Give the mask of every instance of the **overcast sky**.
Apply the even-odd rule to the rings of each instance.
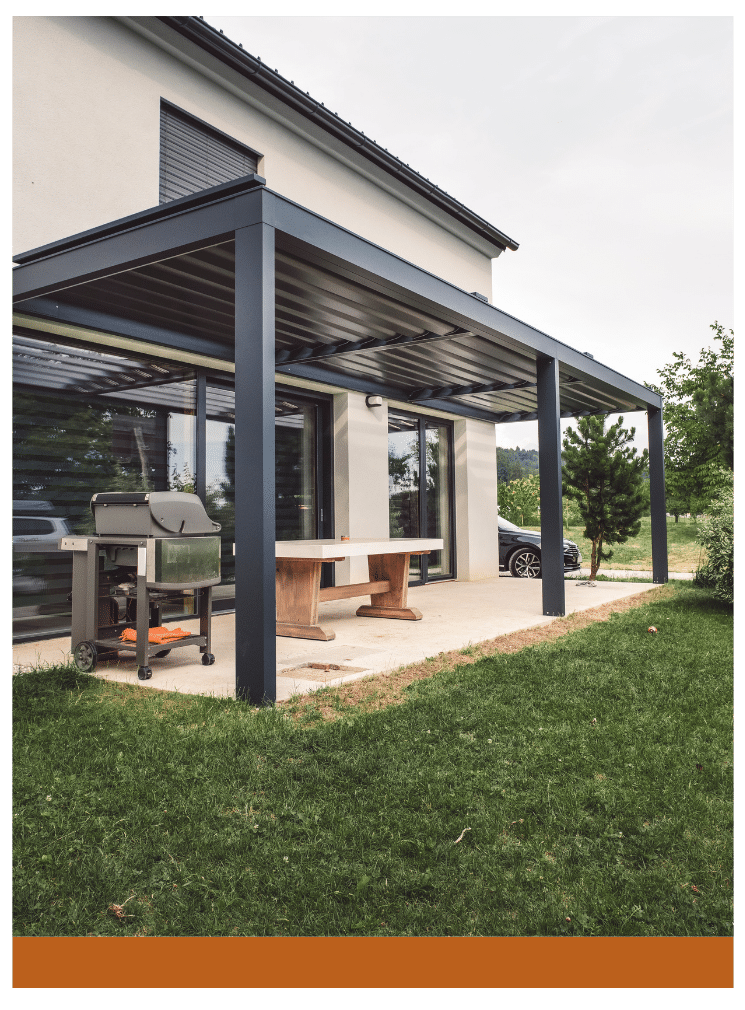
[[[638,381],[651,381],[677,350],[697,359],[701,347],[711,343],[710,322],[733,326],[732,18],[724,17],[333,17],[207,17],[231,38],[521,244],[517,252],[506,251],[494,263],[493,303],[502,309]],[[537,448],[536,423],[498,426],[498,444]],[[637,444],[646,445],[646,415],[632,414],[627,419],[644,432]]]

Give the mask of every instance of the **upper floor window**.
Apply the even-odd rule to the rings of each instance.
[[[159,203],[163,203],[257,172],[259,154],[218,130],[162,100],[160,117],[160,190]]]

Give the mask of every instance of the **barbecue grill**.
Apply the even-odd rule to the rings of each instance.
[[[71,638],[74,661],[81,672],[93,672],[99,659],[115,659],[120,651],[135,651],[140,681],[151,679],[150,657],[164,657],[174,648],[198,645],[204,666],[215,663],[211,648],[212,587],[220,582],[220,537],[212,535],[222,527],[208,518],[201,500],[196,494],[170,491],[143,493],[111,492],[95,494],[90,501],[96,527],[96,536],[61,538],[58,549],[73,551],[72,622]],[[193,595],[200,620],[199,634],[190,634],[165,643],[161,632],[150,634],[150,628],[160,628],[162,608],[167,603],[182,600]],[[134,631],[134,640],[121,640],[122,633]]]

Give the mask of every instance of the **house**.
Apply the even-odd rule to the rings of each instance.
[[[482,579],[498,574],[495,424],[537,417],[539,424],[544,566],[543,613],[564,613],[559,417],[645,410],[649,415],[655,581],[667,580],[660,396],[491,305],[491,261],[518,244],[198,17],[16,17],[15,29],[14,499],[45,502],[79,533],[90,532],[89,500],[94,491],[194,488],[223,527],[223,581],[216,607],[236,610],[236,688],[257,702],[274,694],[274,540],[434,535],[445,542],[442,550],[412,561],[411,583]],[[17,583],[36,590],[14,600],[15,632],[20,639],[61,633],[69,619],[68,558],[15,553]],[[362,558],[336,564],[337,586],[366,580]]]

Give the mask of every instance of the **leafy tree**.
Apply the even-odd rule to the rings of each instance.
[[[622,417],[606,431],[604,417],[578,418],[577,431],[568,427],[563,443],[563,494],[576,503],[585,526],[584,536],[592,542],[590,579],[594,579],[602,561],[610,560],[613,551],[606,549],[607,545],[624,542],[638,533],[646,502],[643,476],[648,460],[647,449],[639,456],[631,445],[636,429],[624,430]]]
[[[540,483],[537,475],[533,475],[502,485],[498,490],[499,515],[518,526],[538,525],[540,520]]]
[[[709,508],[708,513],[700,523],[698,529],[698,539],[707,552],[707,561],[696,573],[696,584],[712,588],[715,597],[729,603],[733,602],[734,592],[734,484],[732,471],[722,470],[722,490]]]
[[[696,514],[705,510],[721,489],[721,468],[733,469],[733,381],[734,333],[717,322],[711,325],[718,348],[701,348],[698,364],[694,365],[683,353],[673,353],[674,362],[657,371],[661,381],[659,385],[646,384],[664,397],[663,418],[666,432],[665,443],[666,491],[669,509],[676,517],[685,512]]]
[[[734,455],[734,382],[733,369],[734,347],[734,332],[730,329],[728,336],[723,326],[716,321],[709,327],[715,331],[715,340],[721,341],[722,349],[718,357],[711,349],[702,352],[703,367],[693,370],[697,385],[692,390],[692,398],[697,417],[705,433],[703,449],[712,459],[719,459],[727,469],[733,469]]]
[[[577,503],[566,497],[562,501],[563,513],[563,524],[566,529],[579,525],[582,521],[582,517]]]

